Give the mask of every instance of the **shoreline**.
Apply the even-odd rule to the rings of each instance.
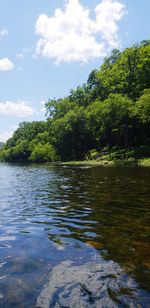
[[[89,160],[69,161],[63,161],[43,162],[19,162],[8,162],[0,161],[1,164],[23,165],[47,165],[66,166],[91,166],[114,167],[120,166],[139,167],[150,167],[150,157],[137,159],[133,157],[134,158],[124,159],[101,159]]]
[[[131,158],[133,159],[123,160],[92,160],[74,161],[70,161],[57,163],[56,161],[56,164],[61,165],[71,166],[75,165],[78,166],[82,165],[87,166],[129,166],[146,167],[150,167],[150,158],[145,158],[137,159]]]

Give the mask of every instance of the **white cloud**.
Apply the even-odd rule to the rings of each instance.
[[[96,30],[101,33],[103,39],[109,44],[111,48],[114,48],[118,46],[118,28],[117,21],[121,20],[125,13],[125,7],[122,3],[118,1],[108,0],[103,0],[96,8],[95,10],[96,14]]]
[[[10,71],[14,68],[14,64],[10,59],[6,58],[1,58],[0,61],[0,71]],[[8,35],[8,31],[4,28],[0,29],[0,41],[1,39],[1,38]]]
[[[55,11],[54,16],[50,17],[45,14],[40,15],[37,20],[35,27],[35,33],[41,37],[37,42],[36,51],[37,54],[53,59],[55,63],[77,61],[82,62],[86,62],[91,58],[104,56],[109,49],[118,46],[118,29],[117,22],[122,19],[125,13],[125,6],[118,0],[102,0],[95,8],[95,20],[90,17],[91,11],[82,5],[79,0],[66,0],[65,10],[57,9]]]
[[[10,125],[9,124],[8,129],[7,131],[0,132],[0,142],[5,142],[10,138],[11,138],[14,132],[18,127],[18,125]]]
[[[12,137],[14,131],[6,131],[4,132],[0,132],[0,142],[5,142],[10,138]]]
[[[8,35],[8,31],[4,28],[3,28],[1,29],[0,30],[0,39],[3,37]]]
[[[0,114],[13,116],[20,117],[24,117],[31,116],[38,113],[29,102],[23,101],[14,102],[10,101],[5,101],[7,102],[0,102]]]
[[[11,71],[14,67],[14,63],[10,60],[7,58],[4,58],[0,59],[0,71]]]

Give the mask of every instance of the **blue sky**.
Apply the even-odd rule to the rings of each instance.
[[[104,57],[109,54],[110,50],[116,47],[120,49],[130,46],[134,43],[146,39],[150,39],[150,0],[38,0],[1,0],[0,3],[0,99],[0,141],[4,141],[9,138],[20,122],[44,119],[44,104],[49,98],[58,97],[63,97],[69,93],[69,90],[85,82],[91,70],[100,66]]]

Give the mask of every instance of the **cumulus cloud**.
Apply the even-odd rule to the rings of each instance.
[[[14,68],[14,64],[10,59],[6,58],[2,58],[1,60],[0,58],[0,71],[10,71]],[[4,28],[1,28],[0,31],[0,41],[1,39],[1,38],[8,35],[8,31]]]
[[[3,28],[1,29],[0,30],[0,39],[3,37],[8,35],[8,31],[4,28]]]
[[[10,60],[7,58],[4,58],[0,59],[0,71],[11,71],[14,67],[14,63]]]
[[[13,116],[20,117],[24,117],[31,116],[38,113],[29,102],[23,101],[14,102],[10,101],[5,101],[7,102],[0,102],[0,114]]]
[[[104,0],[95,8],[96,16],[96,31],[100,33],[103,39],[109,44],[111,48],[114,48],[118,46],[118,33],[119,27],[118,29],[117,21],[121,20],[125,13],[125,7],[122,3],[118,1],[108,0]]]
[[[49,16],[45,14],[41,14],[36,21],[35,30],[36,34],[40,36],[36,46],[36,53],[45,57],[52,58],[55,62],[57,64],[61,62],[69,62],[73,61],[86,62],[91,58],[104,56],[108,50],[118,46],[118,27],[117,22],[121,20],[125,13],[125,6],[118,0],[102,0],[95,8],[95,18],[90,18],[91,11],[82,5],[79,0],[67,0],[65,6],[64,10],[60,9],[56,9],[53,16]]]

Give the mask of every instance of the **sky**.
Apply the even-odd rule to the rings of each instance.
[[[121,50],[145,39],[150,39],[150,0],[20,0],[0,0],[0,141],[4,142],[10,137],[20,122],[26,121],[45,120],[45,110],[44,105],[49,99],[63,97],[68,95],[70,90],[86,82],[89,74],[94,68],[99,68],[103,61],[104,57],[108,56],[113,48],[118,48]]]

